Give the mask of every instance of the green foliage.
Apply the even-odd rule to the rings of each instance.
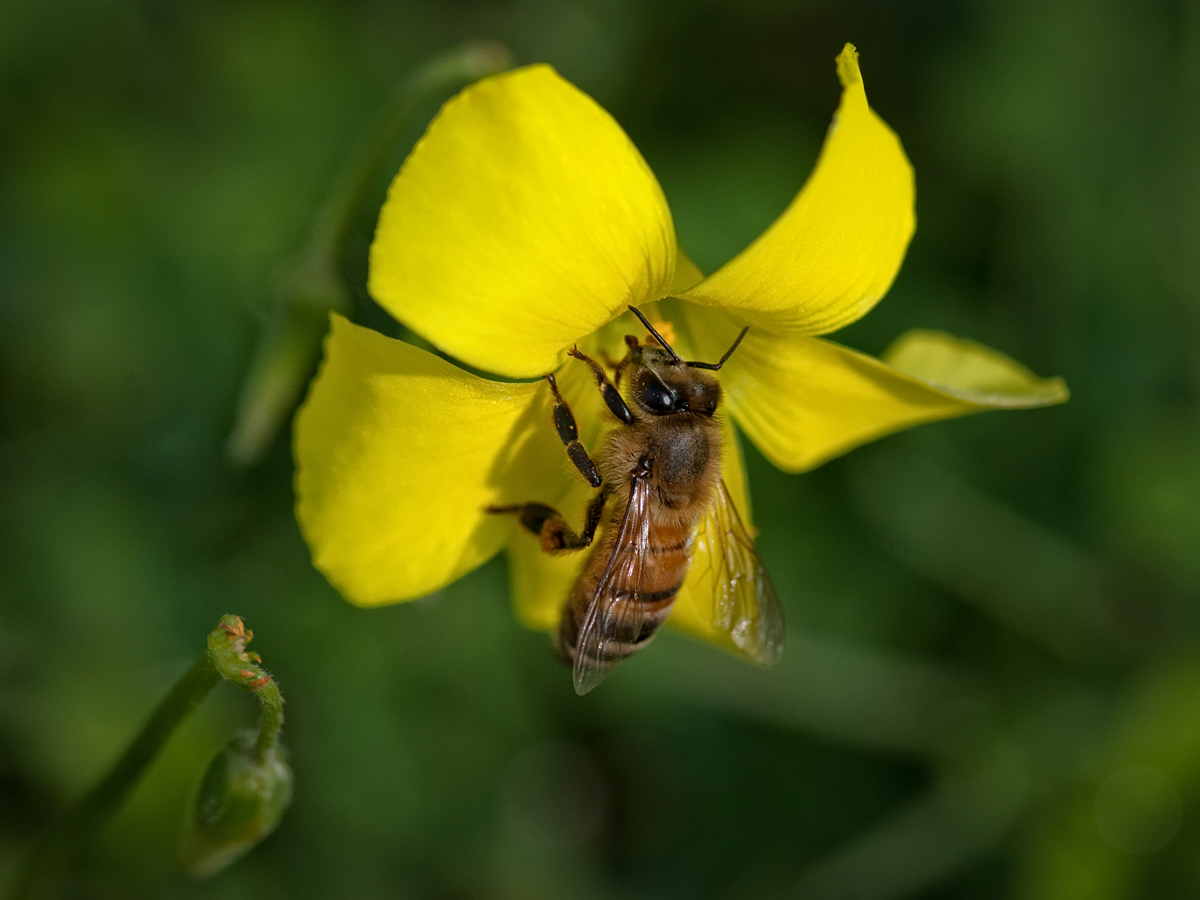
[[[83,897],[707,897],[1160,898],[1200,893],[1200,718],[1200,353],[1200,10],[1185,0],[927,0],[921,3],[638,0],[190,4],[11,0],[0,11],[0,730],[0,885],[37,832],[109,766],[221,612],[237,608],[259,629],[261,650],[288,688],[288,740],[297,798],[275,834],[223,873],[197,884],[174,867],[178,822],[197,773],[257,706],[249,697],[219,699],[180,731],[66,889]],[[660,175],[690,255],[710,271],[779,213],[810,168],[838,95],[831,62],[845,40],[858,44],[871,102],[901,137],[917,171],[919,230],[896,286],[875,311],[838,339],[875,354],[912,326],[942,330],[990,345],[1072,386],[1069,405],[929,426],[858,451],[805,477],[784,476],[748,452],[760,546],[784,598],[790,644],[781,668],[763,673],[668,634],[581,703],[540,635],[521,631],[509,612],[499,561],[424,602],[370,611],[349,608],[313,571],[293,521],[287,441],[276,441],[259,467],[235,473],[222,455],[281,264],[302,248],[342,163],[360,144],[397,84],[429,58],[475,36],[505,41],[520,62],[546,59],[613,111]],[[367,243],[386,177],[351,222],[342,269],[359,322],[399,333],[363,293]],[[1179,797],[1178,828],[1160,849],[1120,842],[1153,832],[1170,795],[1105,789],[1132,768]],[[382,170],[395,170],[411,129]]]

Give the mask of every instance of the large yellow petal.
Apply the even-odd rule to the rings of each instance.
[[[704,278],[702,271],[686,254],[680,246],[677,250],[676,268],[672,292],[676,295],[680,295],[701,282]]]
[[[349,601],[372,606],[421,596],[447,584],[486,560],[504,545],[515,527],[512,517],[484,514],[484,506],[520,499],[556,502],[569,485],[562,467],[564,455],[551,427],[546,384],[501,384],[470,375],[432,354],[358,326],[334,314],[325,347],[325,359],[297,419],[295,434],[297,517],[317,566]]]
[[[668,207],[658,183],[634,145],[607,112],[544,64],[485,78],[448,102],[405,162],[389,189],[370,254],[369,292],[391,314],[444,351],[480,369],[514,377],[532,377],[554,369],[562,350],[616,316],[625,306],[659,299],[672,291],[677,243]]]
[[[836,62],[844,93],[812,176],[787,209],[751,246],[702,282],[679,296],[699,303],[733,309],[760,328],[796,334],[828,334],[862,316],[885,294],[897,273],[915,226],[913,172],[896,135],[868,106],[854,48],[847,44]]]
[[[1060,378],[1042,379],[999,352],[940,332],[912,331],[896,340],[882,361],[819,338],[776,335],[752,328],[720,374],[729,407],[743,431],[776,466],[790,472],[805,471],[860,444],[914,425],[991,409],[1036,407],[1064,402],[1069,394]],[[688,307],[686,314],[692,340],[704,358],[718,358],[736,335],[741,323],[717,310]]]

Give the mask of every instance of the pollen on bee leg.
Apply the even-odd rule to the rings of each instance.
[[[538,534],[539,545],[543,551],[550,553],[565,549],[566,545],[565,533],[566,525],[562,519],[556,516],[543,522]]]

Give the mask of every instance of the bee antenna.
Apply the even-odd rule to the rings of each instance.
[[[717,363],[710,363],[689,361],[685,364],[689,367],[716,371],[721,369],[723,365],[731,356],[740,344],[748,331],[749,327],[748,325],[744,327],[730,347]]]
[[[635,307],[630,304],[629,308],[648,330],[652,336],[656,339],[671,356],[673,363],[679,364],[683,362],[670,345],[662,338],[644,315]]]

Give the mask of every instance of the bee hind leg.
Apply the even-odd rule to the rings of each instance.
[[[549,505],[537,502],[505,506],[488,506],[486,511],[493,514],[516,514],[521,527],[538,538],[542,550],[548,553],[568,552],[583,549],[591,545],[601,518],[608,491],[604,485],[588,504],[582,529],[578,534],[571,528],[561,513]]]

